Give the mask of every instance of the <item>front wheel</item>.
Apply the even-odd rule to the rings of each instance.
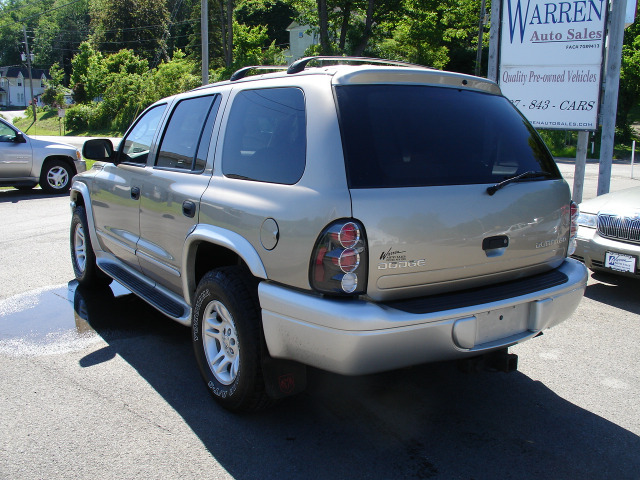
[[[260,331],[260,317],[255,280],[245,268],[237,266],[221,268],[208,272],[201,280],[196,291],[192,320],[192,335],[196,359],[202,376],[215,400],[225,408],[232,411],[246,411],[257,410],[269,405],[271,401],[265,392],[260,359],[261,336]]]
[[[53,160],[45,163],[42,170],[39,183],[42,189],[43,190],[48,193],[59,194],[67,193],[69,191],[71,184],[71,180],[74,174],[73,171],[67,162],[60,160]]]
[[[109,285],[112,280],[97,267],[95,254],[91,242],[85,209],[81,206],[77,206],[73,211],[70,232],[70,241],[71,259],[75,277],[79,284],[88,287],[99,287]]]

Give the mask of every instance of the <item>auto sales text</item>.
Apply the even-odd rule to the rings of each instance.
[[[527,71],[518,70],[515,72],[504,71],[501,77],[502,83],[518,83],[523,85],[527,83],[596,83],[598,80],[598,75],[591,70],[569,70],[564,70],[560,73],[547,74],[540,74],[533,70]]]

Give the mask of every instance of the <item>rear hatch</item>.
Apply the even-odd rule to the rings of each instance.
[[[570,192],[548,151],[535,131],[507,99],[485,87],[438,86],[438,74],[430,73],[430,84],[393,83],[389,74],[376,84],[368,75],[366,84],[358,84],[356,76],[335,85],[348,180],[351,194],[353,217],[362,222],[367,236],[369,273],[367,294],[377,300],[390,300],[472,288],[521,278],[550,270],[561,264],[566,255],[570,224],[569,208]],[[516,181],[507,181],[519,175],[524,175]],[[492,191],[487,189],[506,181]]]

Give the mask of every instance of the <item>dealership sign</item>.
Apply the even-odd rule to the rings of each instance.
[[[512,101],[537,129],[594,130],[599,126],[597,121],[607,9],[607,0],[575,0],[569,1],[547,0],[503,0],[502,15],[499,83],[504,95]]]

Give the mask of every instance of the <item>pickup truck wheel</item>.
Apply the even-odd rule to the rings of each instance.
[[[92,247],[91,242],[86,214],[84,207],[78,206],[73,211],[70,232],[70,245],[72,264],[75,277],[79,284],[88,287],[99,287],[109,285],[112,279],[105,274],[97,267],[95,255]]]
[[[203,378],[215,400],[225,408],[232,411],[246,411],[257,410],[270,404],[271,400],[266,396],[260,361],[260,316],[257,295],[257,289],[249,272],[238,266],[213,269],[203,277],[196,290],[192,321],[192,335],[196,359]]]
[[[39,182],[42,189],[43,190],[48,193],[67,193],[70,188],[72,178],[74,174],[69,164],[61,160],[55,160],[44,163]]]

